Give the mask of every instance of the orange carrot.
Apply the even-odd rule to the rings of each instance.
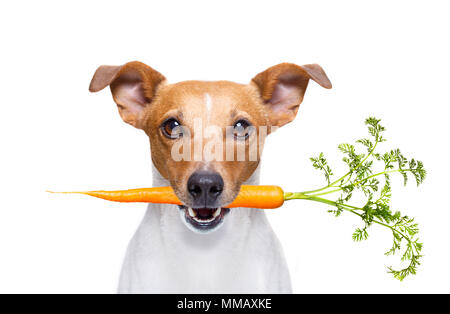
[[[91,196],[99,198],[106,200],[118,202],[136,202],[157,203],[161,203],[174,204],[181,205],[182,203],[177,197],[174,192],[171,186],[167,187],[143,188],[126,190],[106,191],[100,190],[96,191],[76,192],[49,192],[53,193],[76,194],[82,194]]]
[[[175,204],[179,205],[183,204],[177,197],[171,187],[156,187],[152,188],[144,188],[127,190],[107,191],[68,192],[50,192],[53,193],[78,194],[83,194],[111,201],[122,202],[134,202],[157,203]],[[266,209],[277,208],[283,205],[284,201],[284,192],[279,186],[255,186],[245,185],[241,187],[240,192],[234,201],[225,207],[231,208],[240,207],[257,208]]]
[[[235,200],[230,204],[226,206],[230,208],[237,207],[244,207],[255,208],[268,209],[277,208],[282,206],[284,202],[284,191],[280,187],[276,186],[262,186],[242,185],[239,193]]]

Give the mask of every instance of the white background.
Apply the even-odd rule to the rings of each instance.
[[[284,247],[295,293],[324,292],[328,293],[367,292],[383,293],[450,292],[449,251],[450,206],[448,200],[449,73],[448,8],[445,1],[379,1],[366,1],[222,1],[91,1],[87,2],[37,1],[2,2],[0,9],[1,48],[0,69],[1,108],[0,121],[1,146],[0,165],[0,292],[114,293],[127,244],[142,218],[146,206],[142,204],[123,205],[85,197],[50,195],[45,190],[115,189],[150,186],[151,182],[150,153],[146,135],[122,122],[108,90],[95,94],[88,93],[88,86],[95,69],[102,64],[118,65],[135,59],[144,62],[161,72],[172,82],[189,79],[212,80],[223,79],[246,83],[257,73],[279,62],[320,63],[333,83],[333,90],[326,90],[311,82],[296,121],[269,137],[262,165],[262,184],[278,184],[288,191],[308,190],[324,184],[322,174],[312,168],[308,158],[323,151],[338,174],[346,170],[336,146],[367,135],[363,120],[371,115],[381,118],[388,131],[382,150],[399,146],[405,155],[423,160],[429,174],[424,186],[403,188],[398,177],[394,186],[393,207],[417,219],[420,224],[425,257],[417,275],[400,283],[386,273],[386,265],[396,265],[398,258],[390,259],[382,254],[392,245],[390,232],[373,226],[369,241],[356,243],[351,240],[352,230],[361,225],[358,217],[344,214],[338,219],[327,213],[327,205],[296,201],[269,213],[269,218]]]

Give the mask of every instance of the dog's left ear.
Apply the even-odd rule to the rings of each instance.
[[[271,125],[280,127],[292,121],[295,117],[297,113],[304,96],[309,80],[312,79],[324,88],[330,89],[332,85],[324,71],[318,64],[311,64],[300,66],[289,63],[283,63],[272,67],[256,75],[252,80],[257,86],[263,100],[269,111],[269,118]]]
[[[125,122],[130,124],[137,128],[142,128],[142,120],[144,108],[151,103],[156,93],[158,85],[165,80],[164,76],[144,63],[133,61],[120,66],[100,66],[96,71],[91,81],[89,88],[90,92],[97,92],[109,85],[114,99],[118,107],[120,115]]]

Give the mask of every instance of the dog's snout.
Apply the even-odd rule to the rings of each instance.
[[[210,172],[194,172],[188,180],[187,187],[189,194],[193,197],[194,207],[215,207],[217,199],[222,192],[224,186],[224,182],[222,178],[218,173]]]

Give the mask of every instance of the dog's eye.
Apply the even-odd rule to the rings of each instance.
[[[171,139],[176,139],[182,136],[182,130],[181,125],[176,119],[172,118],[170,118],[163,122],[161,126],[162,133],[167,137]]]
[[[250,129],[251,124],[247,121],[242,119],[235,122],[235,123],[233,127],[233,133],[235,138],[240,140],[248,138],[251,130]]]

